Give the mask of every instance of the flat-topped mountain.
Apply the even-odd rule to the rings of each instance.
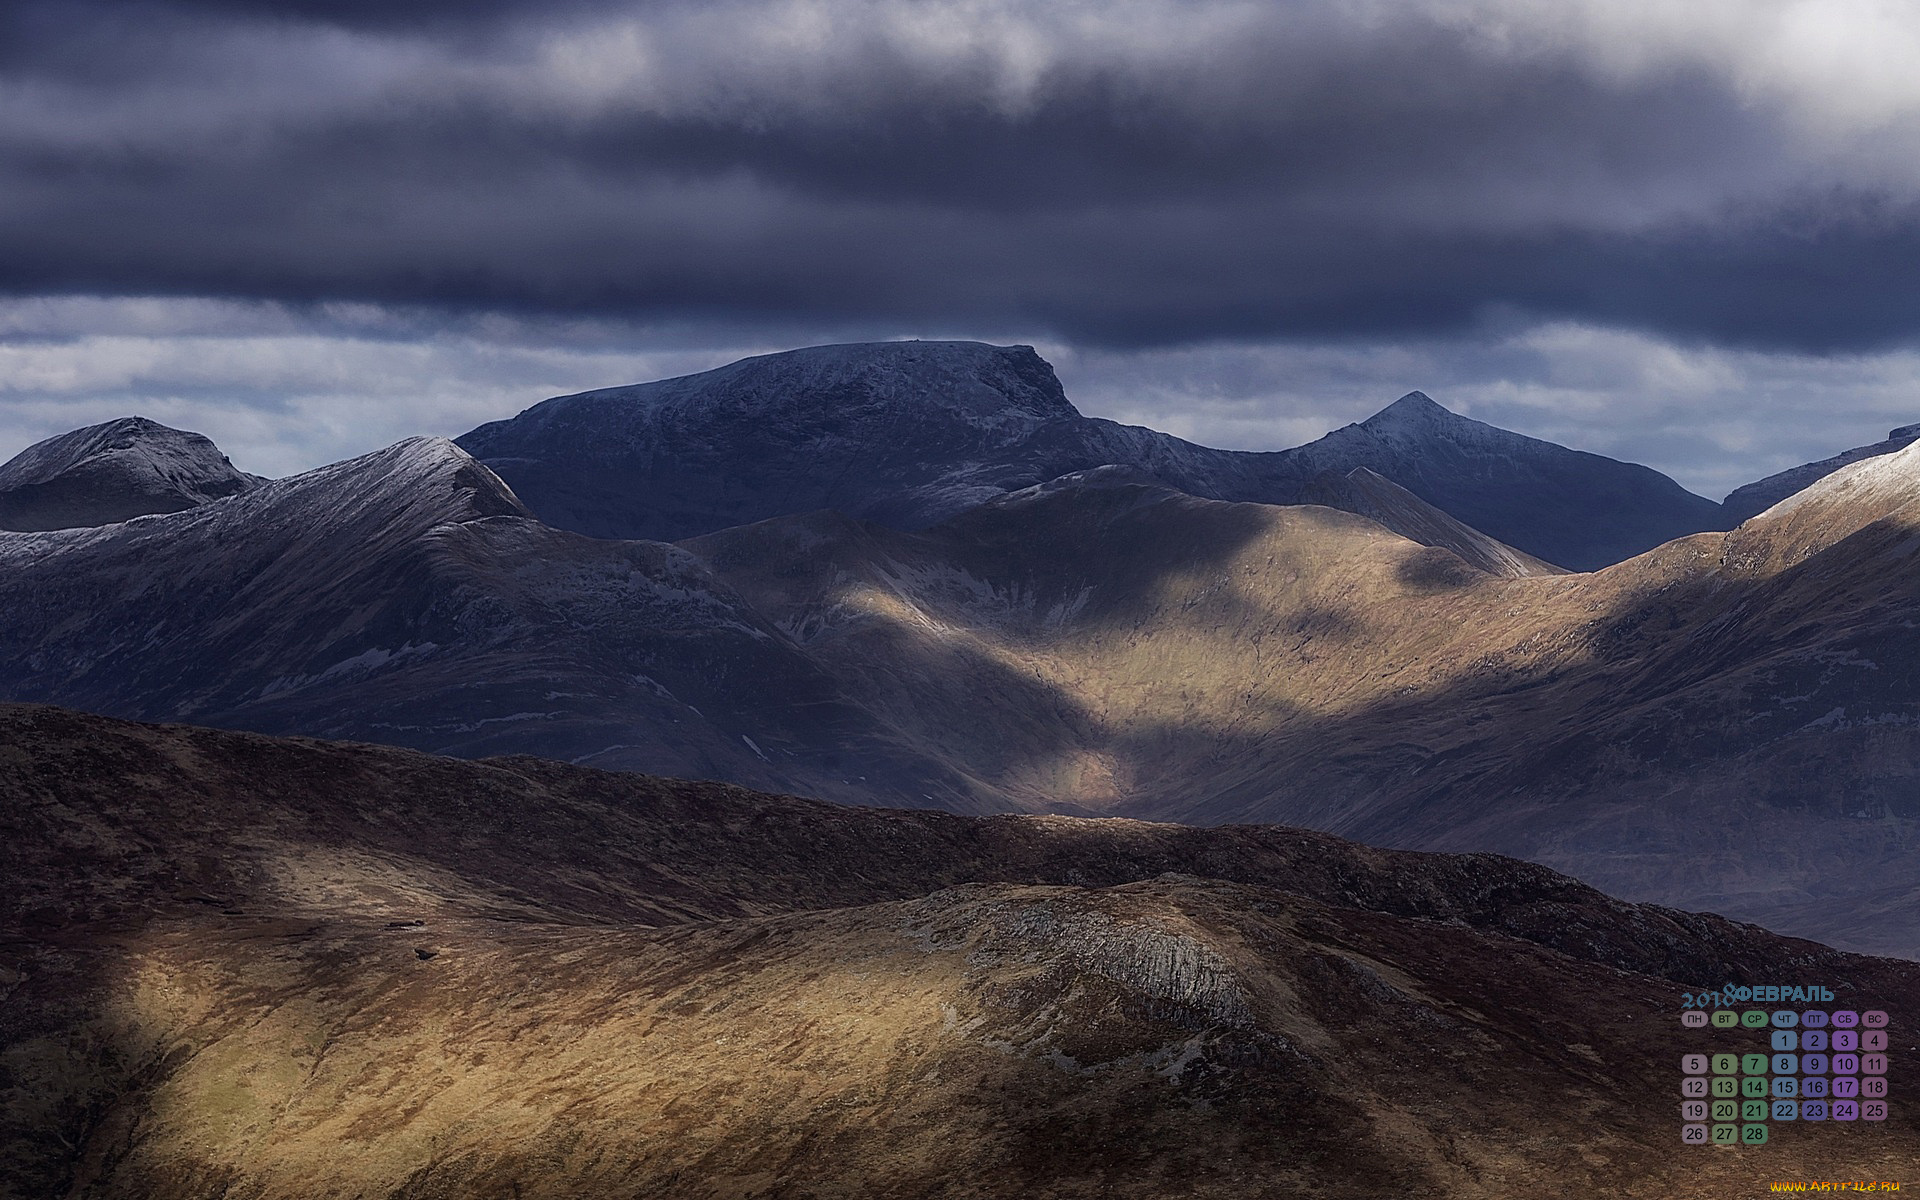
[[[676,540],[768,518],[828,508],[907,531],[932,525],[1000,494],[1105,465],[1129,466],[1187,494],[1214,499],[1282,504],[1301,502],[1321,475],[1367,468],[1486,537],[1563,568],[1592,569],[1720,523],[1719,508],[1651,470],[1512,434],[1454,414],[1414,392],[1374,417],[1295,450],[1262,453],[1216,450],[1148,429],[1084,417],[1069,403],[1051,367],[1029,347],[959,342],[889,342],[812,348],[747,359],[697,375],[552,399],[456,440],[501,475],[545,522],[598,537]]]
[[[266,481],[237,470],[209,439],[197,433],[176,430],[141,417],[128,417],[75,430],[34,444],[0,467],[0,529],[30,531],[106,525],[145,515],[175,512],[251,490]]]
[[[1759,1152],[1692,1150],[1677,1144],[1677,1064],[1699,1041],[1678,1022],[1682,994],[1734,982],[1823,982],[1910,1032],[1920,1015],[1920,965],[1849,955],[1709,916],[1621,903],[1538,866],[1502,858],[1385,852],[1302,831],[869,810],[512,757],[468,764],[392,749],[124,723],[37,706],[0,706],[0,1125],[0,1195],[188,1200],[220,1193],[286,1200],[322,1195],[583,1197],[791,1195],[1160,1197],[1606,1195],[1748,1196],[1760,1177],[1892,1179],[1920,1156],[1920,1130],[1908,1105],[1858,1129],[1777,1123]]]
[[[1085,421],[1068,403],[1050,366],[1028,347],[996,347],[964,342],[898,342],[814,348],[752,358],[696,375],[551,399],[510,420],[486,424],[456,440],[507,480],[548,523],[601,537],[673,540],[778,515],[828,508],[905,527],[931,524],[1002,492],[1106,461],[1085,462]]]

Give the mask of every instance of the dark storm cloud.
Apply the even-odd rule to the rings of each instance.
[[[1502,40],[1445,7],[1133,5],[1095,23],[1074,5],[846,3],[484,5],[132,1],[13,7],[4,69],[15,99],[0,116],[0,286],[18,293],[170,294],[830,325],[871,320],[1036,329],[1117,346],[1222,337],[1423,335],[1466,328],[1499,310],[1629,325],[1732,343],[1825,350],[1906,339],[1920,326],[1920,220],[1911,180],[1875,168],[1874,137],[1904,144],[1904,109],[1821,127],[1803,94],[1754,91],[1732,50],[1622,69],[1578,39]]]

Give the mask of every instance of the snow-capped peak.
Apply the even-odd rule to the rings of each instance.
[[[174,429],[135,415],[71,431],[34,444],[0,467],[0,528],[39,530],[111,524],[137,516],[178,511],[251,490],[265,481],[237,470],[212,441],[197,433]]]
[[[1363,423],[1368,426],[1429,424],[1457,416],[1423,392],[1416,390],[1404,395]]]

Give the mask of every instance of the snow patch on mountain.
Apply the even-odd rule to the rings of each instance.
[[[1803,509],[1843,507],[1885,516],[1920,499],[1920,444],[1909,442],[1905,447],[1883,454],[1863,458],[1832,471],[1805,488],[1781,500],[1760,514],[1758,520],[1775,521]]]
[[[1920,438],[1920,424],[1910,424],[1890,430],[1886,439],[1880,442],[1850,449],[1824,459],[1790,468],[1741,487],[1728,494],[1723,503],[1730,523],[1737,523],[1753,517],[1838,471],[1855,463],[1896,453],[1907,448]]]
[[[140,516],[175,512],[245,493],[266,482],[258,477],[238,471],[210,440],[200,434],[174,429],[141,417],[128,417],[76,430],[36,443],[0,467],[0,528],[27,532],[114,524]]]

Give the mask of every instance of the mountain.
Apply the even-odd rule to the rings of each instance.
[[[1533,439],[1454,414],[1420,392],[1412,392],[1365,421],[1336,430],[1317,441],[1284,454],[1290,468],[1299,471],[1367,469],[1390,480],[1476,530],[1547,561],[1582,572],[1618,562],[1682,536],[1724,526],[1719,507],[1651,469]]]
[[[1917,462],[1906,452],[1856,463],[1733,533],[1696,535],[1591,575],[1494,574],[1344,510],[1196,499],[1123,467],[1079,473],[1009,493],[926,530],[905,531],[827,511],[767,520],[670,545],[593,539],[543,526],[487,468],[444,440],[420,439],[190,511],[97,529],[0,536],[0,695],[132,717],[378,741],[470,757],[514,752],[890,807],[1118,815],[1193,822],[1279,821],[1397,847],[1496,851],[1547,863],[1631,898],[1724,912],[1861,949],[1920,955],[1915,766],[1920,760],[1920,647],[1910,626]],[[1334,481],[1377,503],[1419,504],[1364,474]]]
[[[1912,797],[1920,751],[1920,644],[1910,624],[1919,462],[1902,453],[1839,472],[1786,508],[1728,534],[1701,534],[1592,575],[1498,579],[1341,512],[1206,502],[1144,485],[1038,489],[1012,495],[919,535],[806,517],[763,523],[684,543],[751,605],[910,740],[1020,803],[1194,822],[1277,820],[1384,844],[1435,849],[1491,849],[1548,863],[1633,898],[1714,909],[1860,947],[1919,955],[1920,876],[1910,852],[1920,828]]]
[[[503,477],[545,522],[598,537],[678,540],[768,518],[827,508],[908,531],[936,524],[992,497],[1104,465],[1130,466],[1178,490],[1204,498],[1283,504],[1300,503],[1323,474],[1366,468],[1475,530],[1535,558],[1583,571],[1626,558],[1680,535],[1720,526],[1719,508],[1653,471],[1512,434],[1454,414],[1415,392],[1373,417],[1290,452],[1243,452],[1208,449],[1156,431],[1082,416],[1068,401],[1050,365],[1027,346],[997,347],[968,342],[891,342],[819,347],[751,358],[698,375],[550,399],[510,419],[481,426],[456,441]]]
[[[1828,458],[1787,469],[1734,490],[1722,502],[1726,524],[1733,525],[1752,517],[1843,467],[1868,458],[1884,456],[1905,448],[1920,438],[1920,423],[1894,428],[1882,442],[1847,450]]]
[[[1085,421],[1068,403],[1052,370],[1030,347],[991,347],[973,343],[893,343],[813,348],[751,358],[702,374],[548,400],[511,420],[482,425],[456,441],[498,473],[549,523],[600,537],[673,540],[778,515],[829,508],[907,528],[928,525],[1000,493],[1107,461],[1086,462]]]
[[[0,706],[0,731],[0,1197],[350,1196],[1310,1196],[1751,1195],[1755,1178],[1896,1178],[1920,1156],[1920,1127],[1907,1106],[1861,1129],[1774,1124],[1764,1150],[1691,1150],[1677,1144],[1677,1064],[1702,1041],[1677,1020],[1682,994],[1736,982],[1827,983],[1855,1007],[1889,1011],[1903,1053],[1920,1009],[1920,965],[1846,954],[1709,916],[1621,903],[1544,868],[1503,858],[1394,853],[1282,827],[1207,829],[1048,817],[979,818],[854,808],[518,758],[465,763],[392,749],[118,722],[39,706]]]
[[[913,749],[891,745],[887,729],[688,554],[665,544],[595,540],[540,525],[498,478],[445,439],[416,438],[363,457],[264,485],[232,500],[146,521],[68,532],[0,535],[0,693],[23,701],[52,699],[106,713],[290,733],[357,737],[471,756],[515,750],[793,790],[803,781],[877,789],[961,810],[1005,807]]]
[[[175,512],[249,491],[266,481],[235,469],[210,440],[200,434],[177,430],[137,416],[83,428],[38,442],[0,467],[0,529],[30,531],[106,525],[140,516]]]

